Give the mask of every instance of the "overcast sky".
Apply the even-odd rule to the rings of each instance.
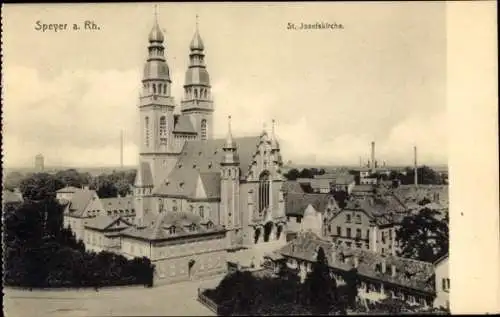
[[[195,14],[199,15],[200,32],[205,44],[207,68],[211,76],[215,106],[215,137],[223,137],[226,132],[226,116],[232,114],[234,136],[260,133],[265,122],[269,129],[272,118],[277,119],[276,132],[281,143],[283,158],[298,163],[335,164],[358,164],[360,156],[368,160],[371,140],[376,142],[377,158],[391,164],[412,164],[412,145],[418,145],[420,163],[439,164],[447,162],[446,107],[446,36],[445,3],[299,3],[274,5],[225,3],[203,4],[159,4],[160,27],[165,31],[167,59],[173,83],[172,93],[179,104],[188,60],[189,45],[195,28]],[[44,153],[46,165],[87,166],[119,165],[119,130],[125,130],[124,164],[135,165],[138,157],[138,96],[142,70],[147,54],[147,37],[154,19],[153,4],[108,4],[6,5],[3,11],[4,120],[3,133],[4,163],[8,166],[32,166],[35,154]],[[34,29],[37,19],[44,23],[81,23],[92,19],[101,27],[100,31],[41,32]],[[296,31],[286,30],[287,23],[313,23],[321,21],[345,25],[343,30],[318,30]]]

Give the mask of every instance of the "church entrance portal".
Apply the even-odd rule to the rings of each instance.
[[[273,228],[273,223],[271,222],[267,222],[264,227],[264,242],[268,242]]]
[[[259,240],[261,234],[261,230],[262,229],[259,228],[255,229],[254,240],[254,242],[256,245]]]

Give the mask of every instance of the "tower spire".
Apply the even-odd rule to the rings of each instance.
[[[224,153],[224,157],[222,161],[223,166],[224,165],[230,165],[239,164],[239,160],[237,152],[237,148],[235,143],[233,139],[231,128],[231,117],[229,114],[228,119],[228,131],[225,144],[223,148]]]
[[[235,147],[232,135],[231,126],[231,115],[229,115],[228,118],[228,135],[227,133],[225,148],[229,148],[227,149],[233,148]]]

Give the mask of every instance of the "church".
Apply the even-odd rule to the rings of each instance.
[[[284,243],[286,222],[283,187],[284,179],[281,169],[283,163],[273,121],[271,132],[264,130],[256,136],[237,137],[232,135],[230,115],[227,124],[227,137],[219,139],[213,139],[213,114],[216,109],[212,97],[210,80],[204,52],[205,48],[197,23],[195,32],[189,46],[189,63],[185,74],[183,94],[178,105],[171,93],[172,80],[165,54],[165,39],[156,18],[149,36],[148,55],[145,63],[139,100],[140,131],[139,162],[134,188],[135,230],[146,232],[157,226],[158,216],[174,213],[197,215],[202,221],[208,221],[225,230],[228,249],[245,247],[275,241]]]

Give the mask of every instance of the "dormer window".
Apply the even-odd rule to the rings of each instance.
[[[211,221],[208,221],[207,224],[207,228],[212,228],[213,224]]]
[[[193,168],[196,168],[196,164],[193,164]]]
[[[175,226],[171,226],[169,229],[169,233],[171,234],[175,234],[176,233],[176,229]]]
[[[192,224],[189,226],[189,230],[193,232],[195,231],[195,228],[196,230],[195,224]]]
[[[208,164],[208,168],[212,168],[212,162],[209,162]]]

